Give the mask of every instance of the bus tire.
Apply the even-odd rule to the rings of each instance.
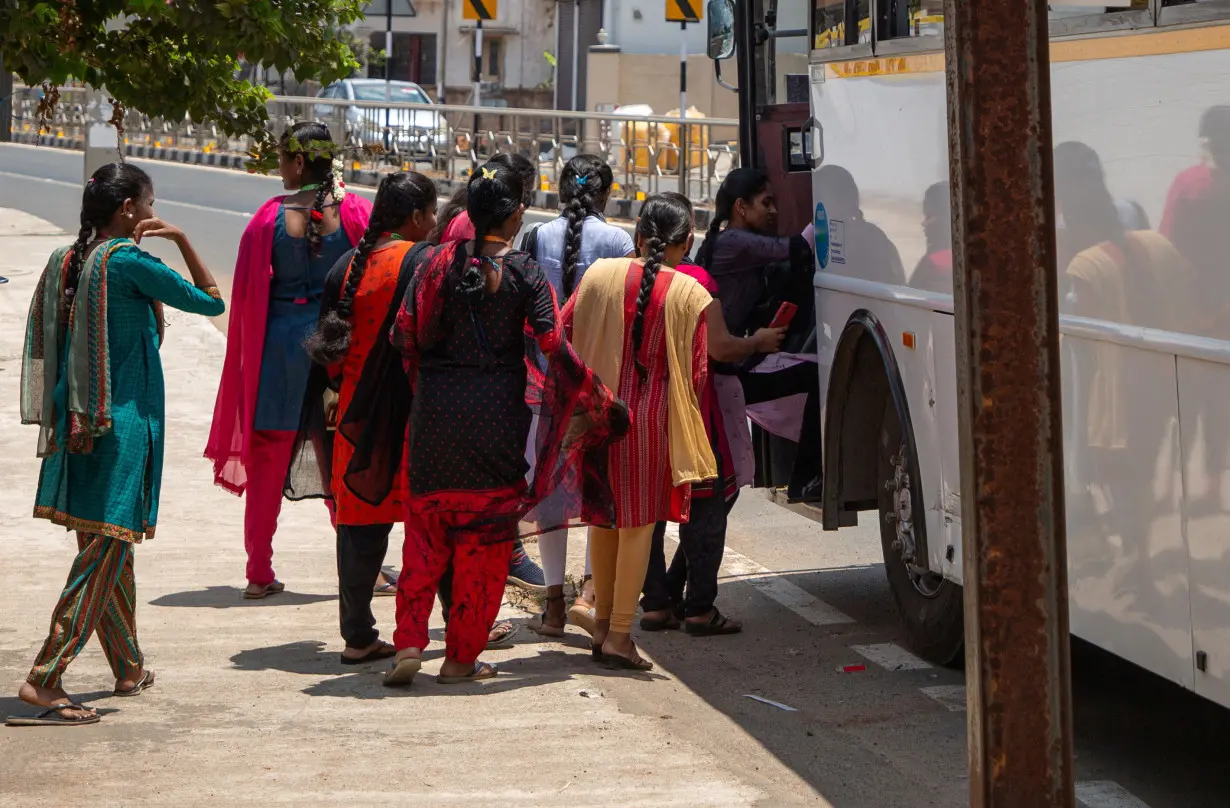
[[[918,565],[925,566],[925,559],[912,565],[907,562],[912,544],[911,537],[926,529],[922,494],[918,481],[916,452],[911,434],[903,428],[892,396],[887,396],[882,414],[877,449],[878,511],[886,574],[908,644],[913,651],[933,664],[949,667],[959,667],[963,659],[964,632],[962,587],[934,573],[917,574]]]

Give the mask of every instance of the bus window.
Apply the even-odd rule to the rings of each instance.
[[[871,20],[869,0],[813,0],[812,13],[812,48],[817,50],[871,42]]]
[[[1230,16],[1230,0],[1162,0],[1159,23],[1163,25],[1214,19]]]
[[[876,33],[877,41],[922,37],[932,37],[943,38],[943,0],[888,0],[877,5]],[[942,47],[942,41],[937,41],[937,47]]]
[[[1066,4],[1052,4],[1048,6],[1048,15],[1050,22],[1050,35],[1057,36],[1072,33],[1077,33],[1104,28],[1133,28],[1153,25],[1149,0],[1121,0],[1118,4],[1111,6],[1093,6],[1077,2]]]

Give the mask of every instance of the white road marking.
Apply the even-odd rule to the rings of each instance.
[[[921,688],[922,693],[953,712],[964,712],[966,708],[966,685],[939,685]]]
[[[1078,801],[1086,808],[1150,808],[1147,804],[1133,795],[1120,785],[1112,781],[1089,781],[1075,784],[1075,794]]]
[[[247,219],[251,218],[253,214],[219,208],[163,199],[156,199],[155,206],[176,206],[206,212],[231,216]],[[49,178],[37,177],[10,172],[0,171],[0,177],[19,179],[77,189],[81,188],[83,184]]]
[[[931,669],[932,665],[897,645],[889,643],[867,645],[851,646],[852,650],[885,669],[891,671]]]
[[[853,619],[767,568],[726,547],[721,568],[724,577],[739,579],[757,589],[762,593],[816,626],[822,626],[855,623]],[[666,536],[678,541],[678,524],[667,523]]]

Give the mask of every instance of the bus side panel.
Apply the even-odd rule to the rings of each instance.
[[[1187,688],[1194,686],[1187,553],[1180,510],[1183,496],[1175,358],[1166,354],[1069,336],[1062,343],[1065,365],[1063,398],[1068,407],[1064,424],[1065,484],[1070,620],[1071,632]],[[1121,389],[1131,379],[1132,392]]]
[[[943,74],[833,79],[811,83],[812,113],[822,130],[824,162],[813,174],[813,199],[826,224],[817,241],[817,322],[821,361],[822,402],[828,399],[828,374],[836,345],[851,314],[860,308],[872,312],[881,322],[898,365],[911,416],[920,471],[928,538],[927,568],[951,577],[956,569],[945,561],[949,529],[944,513],[944,480],[935,363],[951,361],[951,316],[870,297],[822,288],[825,274],[890,285],[907,294],[905,267],[921,258],[924,247],[921,201],[925,188],[947,176]],[[848,452],[874,451],[874,447],[850,446]],[[902,144],[901,132],[911,131],[911,143]],[[932,329],[940,322],[938,340]]]
[[[1197,692],[1224,705],[1230,705],[1230,542],[1230,514],[1222,504],[1230,493],[1230,473],[1226,461],[1225,410],[1230,398],[1230,366],[1180,357],[1178,364],[1179,398],[1185,488],[1188,505],[1185,511],[1190,562],[1193,651],[1204,655],[1206,669],[1195,671],[1195,688]]]

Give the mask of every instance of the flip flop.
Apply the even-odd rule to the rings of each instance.
[[[421,669],[422,663],[421,658],[406,658],[395,664],[392,670],[385,674],[383,681],[384,686],[392,687],[405,686],[412,684],[414,678]]]
[[[122,690],[117,687],[113,692],[113,696],[118,697],[134,697],[139,695],[145,690],[151,687],[156,683],[154,670],[150,669],[146,669],[142,678],[131,688]]]
[[[458,684],[492,678],[498,674],[498,670],[496,666],[485,662],[475,661],[472,672],[466,675],[454,676],[437,675],[437,683],[444,685],[451,684]]]
[[[342,665],[360,665],[395,657],[397,652],[393,645],[386,643],[380,643],[376,648],[361,657],[347,657],[344,655],[340,655],[340,661]]]
[[[505,629],[505,633],[495,639],[489,639],[486,645],[486,650],[495,650],[506,649],[512,646],[511,639],[518,634],[519,628],[510,623],[505,621],[492,626],[492,630]]]
[[[285,584],[276,580],[269,584],[264,586],[255,586],[251,584],[244,590],[243,597],[250,600],[262,599],[271,595],[282,593],[285,589]]]
[[[72,726],[96,724],[102,719],[96,712],[84,718],[71,718],[61,715],[61,711],[65,709],[73,709],[85,711],[91,709],[70,701],[65,703],[52,706],[35,716],[9,716],[6,720],[7,726],[20,727],[65,726]]]

